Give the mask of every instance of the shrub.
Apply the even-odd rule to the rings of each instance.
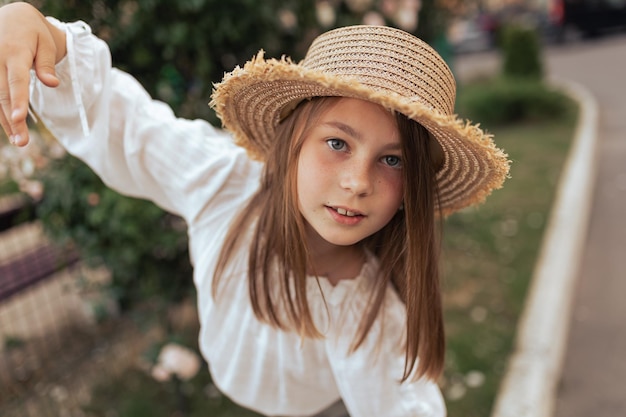
[[[463,86],[459,91],[457,106],[457,111],[462,117],[477,120],[488,126],[527,121],[539,121],[557,118],[566,113],[568,100],[561,93],[545,86],[541,81],[530,79],[514,79],[501,77],[493,80],[477,82]]]
[[[543,74],[543,68],[541,58],[541,51],[539,39],[535,30],[518,26],[507,26],[503,31],[501,44],[503,59],[502,74],[506,77],[537,79],[541,79]]]
[[[188,254],[185,226],[181,219],[168,214],[150,202],[122,196],[105,186],[99,178],[84,163],[68,155],[52,162],[41,174],[45,190],[45,196],[37,208],[37,214],[52,239],[62,245],[70,245],[78,249],[82,257],[93,266],[105,264],[112,274],[112,290],[123,308],[129,307],[135,302],[148,296],[160,295],[171,300],[178,300],[192,289],[191,269]]]
[[[146,88],[152,96],[171,105],[179,116],[191,118],[205,118],[215,123],[217,120],[207,104],[210,100],[212,83],[221,79],[225,71],[230,71],[236,65],[241,65],[263,47],[269,56],[275,56],[286,51],[299,55],[298,41],[306,36],[315,21],[314,2],[271,0],[259,2],[255,0],[196,0],[192,1],[150,0],[115,0],[105,1],[89,0],[78,2],[74,0],[44,0],[36,2],[43,12],[65,21],[82,20],[87,22],[95,33],[109,44],[115,65],[134,75]],[[278,12],[284,9],[290,9],[298,19],[298,25],[287,29],[281,25]]]
[[[235,65],[242,65],[262,48],[266,50],[266,56],[277,57],[285,53],[297,61],[301,59],[313,38],[324,30],[334,27],[360,23],[368,12],[375,12],[389,24],[398,26],[399,10],[386,11],[377,1],[337,1],[325,2],[293,0],[189,0],[183,1],[161,0],[30,0],[45,14],[54,16],[64,21],[85,20],[91,27],[93,32],[109,44],[115,65],[134,75],[154,97],[170,104],[179,116],[190,118],[205,118],[216,124],[218,120],[208,106],[213,82],[220,81],[225,71],[231,71]],[[423,0],[419,13],[419,24],[414,32],[427,41],[432,40],[437,29],[444,27],[447,14],[445,7],[432,0]],[[322,3],[330,8],[330,22],[321,23],[318,6]]]

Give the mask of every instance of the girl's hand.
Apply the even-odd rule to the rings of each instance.
[[[60,83],[55,73],[55,64],[61,60],[66,54],[65,33],[50,24],[38,10],[26,3],[12,3],[0,8],[0,124],[12,143],[18,146],[25,146],[29,140],[26,118],[28,113],[30,70],[34,67],[37,76],[43,84],[49,87],[56,87]]]

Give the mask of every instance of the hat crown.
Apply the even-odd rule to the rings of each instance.
[[[419,39],[403,31],[385,26],[370,26],[362,25],[345,27],[329,31],[317,37],[311,45],[302,63],[302,67],[333,75],[341,79],[354,80],[381,92],[395,94],[411,101],[415,101],[444,114],[453,115],[456,95],[456,85],[454,77],[447,64],[433,48]]]

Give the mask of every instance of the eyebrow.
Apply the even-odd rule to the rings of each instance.
[[[359,132],[349,125],[346,124],[339,121],[329,121],[324,124],[338,129],[349,135],[358,141],[362,141],[362,136],[360,132]],[[399,150],[403,147],[400,142],[396,142],[385,145],[385,149],[394,150]]]
[[[355,130],[355,129],[348,125],[344,123],[337,121],[332,121],[325,123],[325,124],[338,129],[358,140],[362,140],[362,136],[361,133]]]

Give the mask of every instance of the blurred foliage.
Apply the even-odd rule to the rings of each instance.
[[[503,27],[500,46],[502,57],[502,67],[498,77],[478,81],[462,86],[457,103],[457,112],[464,117],[474,120],[480,120],[483,125],[488,126],[530,121],[539,122],[558,118],[565,115],[568,104],[566,98],[543,81],[543,64],[539,36],[535,29],[514,25]]]
[[[17,184],[13,181],[9,179],[4,179],[0,180],[0,196],[7,194],[9,194],[19,192],[19,188]]]
[[[63,21],[83,20],[91,26],[93,32],[109,44],[115,65],[136,77],[152,96],[171,105],[179,116],[190,118],[203,118],[217,124],[217,119],[208,106],[213,83],[222,79],[224,72],[230,71],[237,65],[242,65],[263,48],[270,57],[290,56],[296,61],[302,59],[312,39],[327,29],[362,22],[365,14],[383,7],[382,3],[400,3],[369,0],[354,1],[330,0],[323,2],[311,0],[178,0],[31,0],[32,4],[39,8],[44,14],[54,16]],[[433,40],[445,27],[446,10],[434,0],[422,0],[418,26],[413,32],[427,41]],[[330,25],[320,23],[316,4],[327,3],[332,7],[332,21]],[[388,25],[394,26],[394,20],[380,14]]]
[[[180,116],[192,118],[201,117],[216,122],[207,104],[210,99],[212,83],[221,79],[225,71],[231,71],[235,65],[241,65],[263,47],[271,57],[286,52],[294,52],[300,56],[303,49],[301,42],[307,42],[314,34],[315,13],[311,2],[292,0],[228,0],[186,0],[180,1],[158,0],[43,0],[31,2],[45,14],[54,16],[63,21],[83,20],[91,26],[94,33],[109,44],[115,65],[135,76],[154,97],[170,104]],[[293,11],[301,23],[288,29],[281,29],[278,11],[286,8]]]
[[[473,120],[480,120],[483,127],[529,121],[545,121],[563,116],[567,110],[567,101],[563,95],[550,88],[539,80],[531,79],[503,77],[499,77],[495,79],[486,80],[462,86],[457,102],[457,112],[464,117]]]
[[[178,381],[166,384],[158,382],[139,369],[130,369],[123,374],[123,378],[104,381],[97,386],[92,393],[92,402],[84,407],[88,415],[102,417],[110,416],[125,417],[168,417],[175,416],[198,417],[210,416],[217,417],[262,417],[261,415],[241,407],[222,395],[212,383],[208,372],[203,372],[189,381]]]
[[[512,25],[504,28],[502,34],[501,46],[503,58],[503,63],[502,72],[505,77],[531,79],[538,80],[542,78],[543,72],[543,67],[541,57],[541,49],[539,35],[535,29]]]
[[[112,273],[112,293],[119,301],[122,308],[130,307],[136,301],[158,294],[170,300],[177,300],[189,293],[191,286],[191,267],[188,254],[185,226],[182,220],[167,214],[150,202],[121,196],[105,186],[99,178],[81,161],[69,155],[53,162],[40,173],[45,189],[45,197],[37,208],[37,213],[49,235],[61,245],[76,246],[85,260],[96,266],[104,263]]]

